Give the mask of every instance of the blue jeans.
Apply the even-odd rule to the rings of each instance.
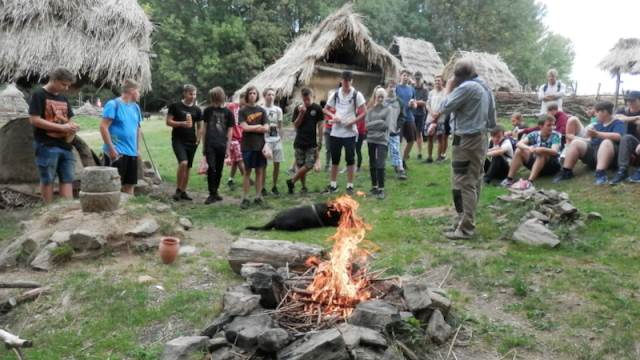
[[[55,146],[47,146],[41,143],[35,142],[33,146],[35,151],[36,163],[38,170],[41,184],[45,185],[49,185],[53,183],[57,174],[60,183],[68,184],[73,182],[75,169],[75,159],[72,150],[68,150]]]
[[[388,145],[389,143],[389,151],[391,162],[394,167],[402,168],[402,160],[400,152],[400,135],[390,135]]]

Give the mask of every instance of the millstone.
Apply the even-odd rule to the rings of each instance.
[[[81,176],[81,191],[93,193],[102,193],[119,191],[121,187],[121,180],[116,168],[101,166],[91,166],[83,169]]]
[[[118,209],[120,201],[121,195],[121,191],[106,192],[102,193],[88,192],[80,191],[79,198],[80,196],[80,201],[83,212],[97,212],[114,211]]]

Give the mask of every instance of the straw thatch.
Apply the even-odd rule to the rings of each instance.
[[[440,57],[433,44],[424,40],[395,36],[390,48],[390,52],[397,57],[401,61],[404,68],[409,70],[414,74],[419,70],[423,75],[423,79],[427,82],[433,82],[436,75],[441,75],[444,68],[444,65]]]
[[[289,97],[297,86],[308,85],[313,76],[318,63],[329,62],[332,54],[347,47],[354,47],[345,50],[353,52],[353,57],[357,56],[364,59],[366,70],[383,73],[387,77],[395,77],[401,65],[398,60],[383,47],[375,43],[363,23],[360,15],[353,12],[351,4],[347,4],[324,20],[309,33],[299,36],[288,48],[282,57],[255,77],[235,93],[236,98],[249,85],[254,85],[261,89],[269,87],[275,88],[277,97]]]
[[[102,109],[96,106],[95,106],[88,101],[81,106],[73,109],[73,111],[76,116],[79,115],[89,116],[96,117],[102,117]]]
[[[488,86],[493,90],[510,91],[520,90],[520,85],[516,77],[512,74],[507,65],[497,54],[491,54],[482,52],[462,51],[459,50],[454,53],[449,61],[446,65],[443,71],[444,75],[447,79],[452,77],[455,64],[459,59],[465,59],[469,60],[473,63],[480,78],[485,81]]]
[[[8,121],[20,117],[24,117],[28,116],[28,105],[24,98],[24,94],[13,84],[8,84],[6,88],[0,92],[0,128],[4,126]]]
[[[120,85],[124,79],[133,78],[141,83],[143,90],[150,90],[151,78],[149,58],[151,48],[150,35],[152,31],[152,25],[142,9],[135,0],[0,0],[0,81],[13,81],[23,78],[43,79],[53,67],[64,67],[76,74],[83,80],[114,86]]]
[[[614,75],[618,73],[640,74],[640,39],[636,38],[624,38],[619,40],[604,59],[599,64],[599,66],[602,70],[607,71]]]

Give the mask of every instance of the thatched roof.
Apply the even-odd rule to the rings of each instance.
[[[599,67],[603,70],[607,71],[614,75],[619,71],[621,73],[640,74],[640,39],[636,38],[624,38],[619,40],[604,59],[599,63]]]
[[[456,61],[463,58],[471,60],[474,65],[479,76],[493,90],[505,90],[509,91],[520,90],[520,85],[516,77],[512,74],[507,65],[497,54],[492,54],[481,52],[463,51],[459,50],[454,53],[449,61],[446,65],[443,71],[445,78],[447,79],[452,77],[454,68]]]
[[[95,106],[88,101],[87,101],[81,106],[73,109],[74,115],[81,115],[97,117],[102,117],[102,109]]]
[[[288,48],[282,57],[255,77],[236,92],[236,97],[249,85],[257,86],[261,90],[267,87],[275,88],[278,97],[287,97],[292,94],[296,86],[308,84],[314,73],[316,63],[327,61],[332,52],[347,43],[354,43],[356,53],[366,58],[368,70],[380,69],[388,76],[395,76],[401,65],[398,60],[383,47],[375,43],[363,23],[360,15],[353,12],[351,4],[347,4],[324,20],[309,33],[299,36]]]
[[[393,41],[390,47],[390,52],[400,59],[404,68],[414,73],[420,71],[423,75],[424,80],[428,82],[433,82],[436,75],[441,75],[444,68],[444,65],[438,53],[432,43],[422,40],[396,36]]]
[[[13,84],[8,84],[4,90],[0,91],[0,128],[4,126],[8,121],[16,118],[28,116],[28,105],[22,92]]]
[[[44,78],[52,68],[61,66],[70,70],[83,79],[100,85],[105,84],[115,86],[120,85],[124,79],[131,78],[138,80],[142,85],[144,91],[150,89],[151,79],[149,58],[151,47],[150,37],[152,25],[142,9],[135,0],[2,0],[0,8],[0,81],[13,81],[25,77]]]

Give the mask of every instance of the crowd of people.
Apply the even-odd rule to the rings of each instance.
[[[322,169],[321,153],[329,176],[325,193],[339,192],[338,176],[346,172],[344,190],[348,195],[355,192],[354,179],[363,164],[362,148],[366,140],[369,160],[370,194],[380,199],[385,199],[386,164],[390,162],[398,180],[407,180],[409,176],[407,161],[416,143],[417,157],[425,163],[442,163],[447,157],[449,138],[452,134],[452,194],[457,216],[447,236],[453,239],[469,238],[475,231],[475,210],[482,184],[495,183],[524,190],[531,188],[540,176],[555,176],[554,182],[570,180],[578,159],[595,171],[595,184],[618,184],[626,180],[640,183],[640,169],[631,174],[630,168],[640,162],[640,90],[626,93],[624,110],[614,111],[614,103],[601,101],[589,107],[590,123],[585,126],[578,117],[562,112],[562,100],[567,88],[559,81],[555,69],[548,72],[548,82],[538,88],[542,111],[535,127],[527,127],[521,113],[512,114],[510,131],[496,123],[495,104],[491,90],[479,79],[471,62],[459,61],[454,68],[454,77],[448,80],[436,75],[433,85],[425,83],[422,74],[403,70],[398,81],[391,80],[375,88],[369,100],[354,87],[352,71],[342,72],[339,86],[317,104],[312,88],[300,88],[299,104],[292,106],[292,122],[296,132],[293,146],[294,162],[285,184],[288,194],[308,192],[307,176]],[[264,204],[265,194],[280,195],[278,187],[284,156],[283,110],[276,105],[277,89],[248,86],[237,102],[230,102],[222,87],[212,88],[207,95],[207,108],[201,109],[197,104],[198,91],[193,85],[183,85],[181,99],[167,108],[166,125],[172,128],[172,147],[177,160],[175,201],[192,201],[187,191],[190,174],[196,152],[201,148],[205,159],[198,169],[207,176],[209,194],[205,204],[221,201],[220,188],[225,164],[231,167],[227,185],[234,188],[234,176],[238,172],[243,176],[241,208]],[[52,201],[54,178],[59,177],[61,197],[71,197],[74,165],[71,147],[79,126],[72,120],[73,111],[63,94],[75,80],[73,74],[62,68],[51,71],[48,83],[31,96],[29,111],[34,131],[34,146],[43,200]],[[100,129],[105,165],[117,167],[121,177],[122,192],[132,193],[137,181],[142,115],[138,102],[140,95],[139,86],[135,81],[126,80],[120,96],[105,103]],[[523,166],[530,170],[528,177],[515,181],[517,173]],[[267,165],[272,165],[270,191],[266,191]],[[615,176],[610,181],[606,172],[617,168]],[[252,185],[256,189],[252,202],[249,195]]]

